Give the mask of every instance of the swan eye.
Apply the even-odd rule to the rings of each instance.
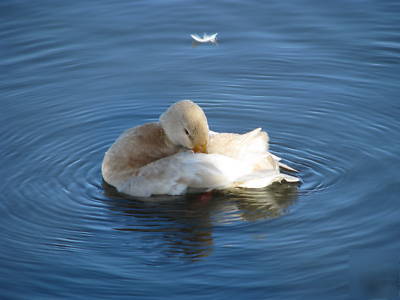
[[[190,136],[189,131],[185,128],[184,130],[186,135],[189,136]]]

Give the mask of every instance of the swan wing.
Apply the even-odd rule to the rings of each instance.
[[[217,154],[211,154],[193,153],[189,152],[181,152],[174,155],[157,160],[141,168],[136,176],[130,178],[124,182],[118,187],[118,191],[127,194],[134,196],[148,197],[152,195],[159,194],[179,195],[185,193],[188,188],[213,189],[220,189],[234,186],[234,182],[239,178],[250,172],[251,168],[240,162],[229,157]]]

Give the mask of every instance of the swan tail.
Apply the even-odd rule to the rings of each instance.
[[[235,186],[245,188],[262,188],[267,186],[275,182],[280,182],[285,181],[291,183],[299,182],[299,179],[293,176],[281,173],[275,170],[262,170],[264,171],[259,171],[240,178],[235,182]]]
[[[271,157],[276,161],[277,161],[280,168],[286,170],[286,171],[295,172],[297,173],[299,171],[289,166],[288,165],[281,162],[281,158],[273,154],[271,154]]]
[[[294,172],[296,173],[299,172],[298,170],[291,167],[283,163],[279,162],[278,165],[279,163],[279,167],[287,171]]]

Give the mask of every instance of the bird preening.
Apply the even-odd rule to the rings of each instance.
[[[280,162],[280,158],[270,153],[268,147],[269,138],[267,133],[259,128],[244,134],[226,133],[219,133],[210,131],[205,113],[200,106],[189,100],[182,100],[171,105],[160,117],[158,122],[144,124],[127,130],[118,138],[105,154],[102,166],[102,174],[105,181],[116,188],[119,192],[133,196],[147,197],[159,194],[179,195],[185,193],[192,188],[210,190],[236,187],[249,188],[259,188],[267,186],[276,181],[299,182],[298,178],[280,172],[280,167],[290,171],[296,170]]]

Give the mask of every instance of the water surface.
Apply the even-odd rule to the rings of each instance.
[[[398,296],[399,285],[394,278],[399,274],[400,180],[398,176],[400,128],[399,80],[400,76],[400,6],[397,0],[371,0],[322,2],[314,0],[286,1],[219,1],[215,3],[192,1],[99,1],[95,3],[46,1],[34,2],[5,0],[0,3],[0,134],[0,244],[0,295],[5,299],[53,299],[57,298],[88,299],[132,298],[217,299],[346,299],[358,289],[361,299]],[[171,103],[186,98],[194,100],[205,109],[212,131],[244,132],[260,126],[270,134],[272,151],[298,170],[303,183],[299,186],[284,184],[258,190],[231,190],[175,197],[156,197],[150,201],[123,198],[102,182],[100,167],[104,153],[121,132],[130,127],[155,120]],[[189,33],[219,32],[219,45],[192,46]],[[381,279],[387,270],[391,274],[387,290]]]

